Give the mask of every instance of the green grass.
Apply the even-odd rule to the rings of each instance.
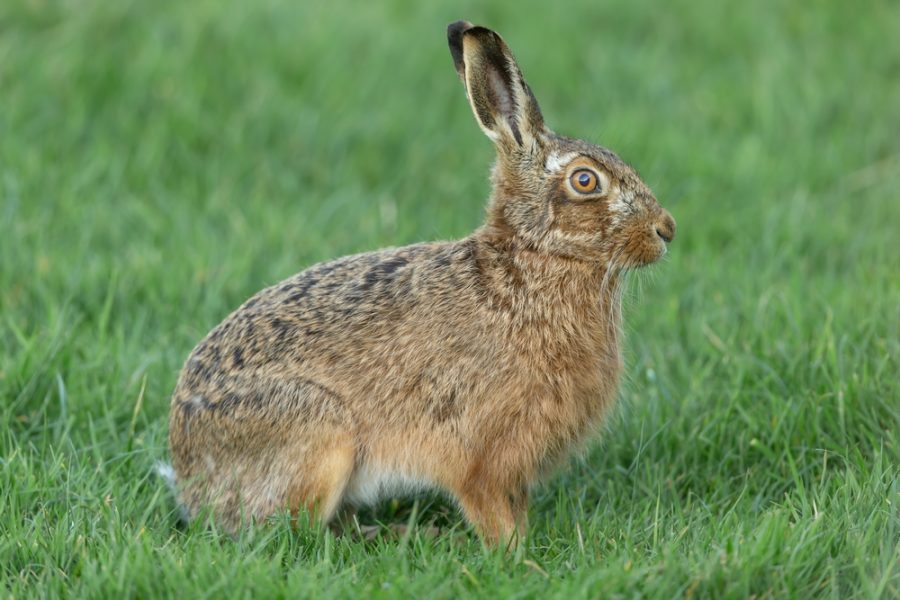
[[[0,3],[0,574],[3,596],[176,597],[420,596],[539,597],[897,597],[900,593],[900,250],[900,47],[900,3],[718,2],[711,0],[572,2],[567,10],[548,2],[359,2],[180,2],[11,0]],[[442,520],[457,528],[433,540],[421,534],[363,542],[276,523],[233,538],[202,527],[177,528],[172,498],[150,469],[165,457],[169,395],[191,346],[248,295],[321,259],[383,246],[466,235],[481,219],[492,149],[472,119],[445,45],[444,26],[459,17],[486,24],[505,34],[553,127],[607,145],[635,164],[680,225],[669,259],[633,281],[627,312],[628,376],[620,407],[601,442],[534,495],[528,543],[517,557],[486,551],[464,530],[452,508],[432,498],[382,507],[380,518]]]

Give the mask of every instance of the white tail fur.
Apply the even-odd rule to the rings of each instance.
[[[154,469],[159,476],[163,479],[176,499],[178,501],[178,488],[174,468],[169,464],[158,460],[155,464]],[[180,521],[187,524],[189,517],[186,508],[179,502],[178,503],[178,514]]]

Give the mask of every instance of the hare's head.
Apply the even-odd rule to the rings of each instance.
[[[498,34],[488,29],[461,21],[448,26],[449,47],[458,73],[463,82],[477,122],[496,147],[498,157],[493,173],[493,188],[488,227],[494,235],[503,238],[516,238],[534,250],[577,259],[601,262],[612,268],[630,268],[652,263],[664,254],[675,233],[675,219],[663,209],[635,171],[610,150],[582,141],[560,136],[546,127],[538,104],[507,45]]]

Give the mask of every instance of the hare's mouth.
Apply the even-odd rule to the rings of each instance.
[[[647,256],[644,261],[640,266],[648,266],[658,261],[664,257],[668,250],[668,242],[658,238],[653,240],[648,246]]]
[[[667,242],[656,236],[647,235],[637,242],[631,240],[623,246],[622,250],[614,254],[610,262],[612,268],[625,270],[636,269],[648,266],[658,261],[664,257],[668,250]]]

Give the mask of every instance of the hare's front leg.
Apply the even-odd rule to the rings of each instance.
[[[486,543],[491,546],[500,545],[513,548],[524,539],[527,529],[528,487],[522,483],[511,483],[505,478],[494,480],[483,477],[467,478],[461,488],[454,491],[457,499],[467,519]]]

